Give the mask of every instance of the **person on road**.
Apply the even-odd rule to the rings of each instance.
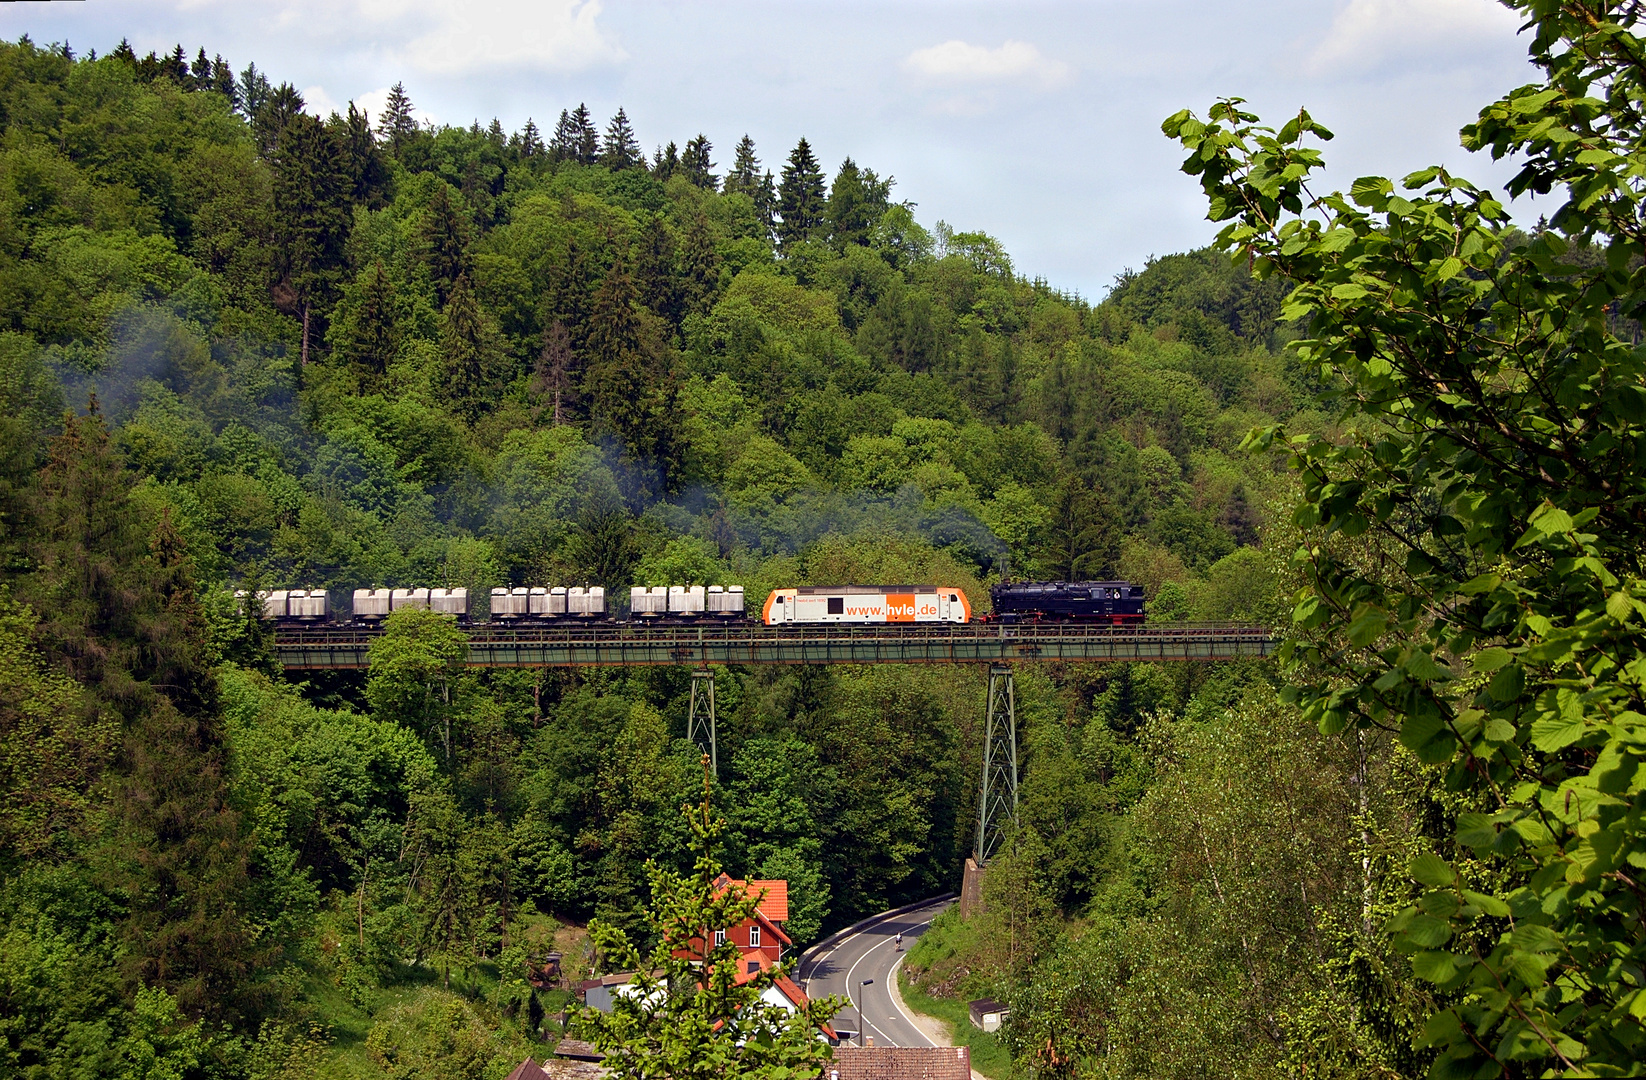
[[[898,932],[895,939],[897,952],[902,950],[902,941],[903,937],[902,932]]]

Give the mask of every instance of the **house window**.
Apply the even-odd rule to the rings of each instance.
[[[758,961],[747,961],[747,972],[751,974],[760,971],[760,965]]]
[[[725,944],[726,940],[726,930],[716,930],[714,933],[714,945],[717,947]]]
[[[752,925],[749,930],[749,943],[750,947],[759,947],[760,943],[760,928],[756,925]]]

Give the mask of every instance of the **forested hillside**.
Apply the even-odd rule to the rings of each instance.
[[[0,1069],[26,1077],[503,1076],[560,1005],[524,982],[527,961],[556,948],[586,967],[574,928],[594,915],[635,926],[647,860],[682,858],[680,809],[701,777],[684,732],[685,672],[467,672],[454,662],[453,628],[436,618],[397,620],[363,675],[285,681],[234,589],[403,585],[743,583],[755,598],[777,584],[944,581],[984,602],[991,579],[1125,577],[1148,589],[1151,619],[1279,619],[1289,476],[1238,446],[1254,426],[1324,431],[1318,371],[1285,352],[1281,278],[1258,279],[1211,250],[1158,258],[1095,304],[1023,276],[989,235],[922,223],[891,178],[849,158],[826,170],[809,145],[718,148],[690,131],[646,155],[622,111],[600,128],[582,105],[543,103],[554,124],[420,128],[400,86],[383,115],[312,116],[293,87],[199,54],[82,56],[24,41],[0,47],[0,581]],[[1361,910],[1350,832],[1387,813],[1395,849],[1430,802],[1399,756],[1305,734],[1263,664],[1190,670],[1124,665],[1025,673],[1025,829],[994,881],[984,952],[948,985],[1007,991],[1040,970],[1088,979],[1118,963],[1149,973],[1153,996],[1130,994],[1116,1032],[1174,1031],[1187,1070],[1253,1024],[1333,1026],[1339,999],[1324,990],[1278,1021],[1271,967],[1315,988],[1333,963],[1360,979],[1352,925],[1313,919],[1324,895]],[[800,942],[897,903],[954,888],[972,837],[983,689],[972,671],[881,668],[724,671],[720,677],[720,808],[732,873],[787,878]],[[1289,815],[1207,903],[1200,876],[1278,805]],[[1029,1026],[1064,985],[1048,976],[1018,1006]],[[1055,1046],[1024,1026],[1023,1067]]]

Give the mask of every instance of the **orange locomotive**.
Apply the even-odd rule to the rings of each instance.
[[[852,585],[848,586],[813,586],[773,590],[765,603],[761,619],[768,625],[788,624],[965,623],[971,619],[970,605],[963,590],[954,587],[901,585],[875,586]]]

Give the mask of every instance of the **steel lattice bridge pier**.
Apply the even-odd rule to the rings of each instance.
[[[469,628],[467,666],[489,668],[613,666],[687,666],[694,669],[686,737],[700,745],[718,771],[713,665],[932,664],[976,664],[988,670],[988,695],[974,859],[981,868],[998,849],[1017,816],[1018,751],[1014,665],[1025,662],[1209,662],[1269,656],[1278,644],[1266,628],[1221,624],[1193,624],[1120,627],[1067,624],[971,624],[842,626],[744,625],[667,626],[603,625],[515,627],[479,624]],[[277,628],[275,650],[287,672],[368,669],[371,644],[381,636],[380,628],[322,627]]]

